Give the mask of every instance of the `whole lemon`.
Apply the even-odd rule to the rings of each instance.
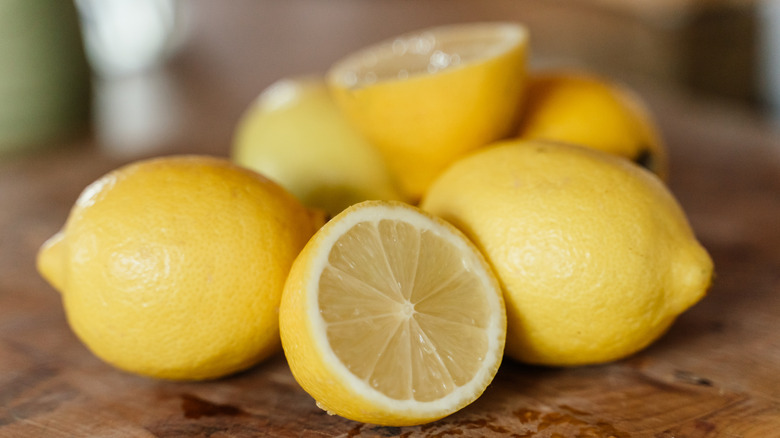
[[[166,379],[202,379],[215,378],[247,368],[276,351],[280,345],[278,329],[278,308],[285,279],[294,258],[317,228],[317,219],[283,188],[256,173],[220,159],[201,156],[174,156],[136,162],[112,171],[88,186],[77,199],[63,228],[41,247],[37,259],[39,271],[62,295],[67,318],[76,335],[100,358],[125,371]]]
[[[529,140],[545,140],[567,142],[604,151],[630,159],[658,174],[663,180],[668,176],[668,159],[663,141],[649,109],[640,96],[627,86],[591,73],[571,71],[546,71],[529,73],[527,92],[518,137]]]
[[[322,78],[314,76],[283,78],[265,89],[243,115],[237,127],[233,142],[232,157],[235,162],[259,172],[283,186],[307,206],[322,209],[333,216],[352,204],[366,200],[403,200],[380,154],[345,118],[335,104]]]
[[[508,318],[507,353],[519,361],[548,365],[581,365],[612,361],[639,351],[664,333],[677,316],[701,299],[710,285],[714,265],[705,249],[698,243],[680,206],[659,178],[631,162],[603,152],[577,146],[520,140],[495,144],[455,163],[433,184],[421,207],[453,223],[473,239],[495,269],[504,290]]]

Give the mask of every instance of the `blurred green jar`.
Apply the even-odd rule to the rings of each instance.
[[[89,122],[91,99],[91,71],[85,55],[77,10],[73,2],[64,0],[0,0],[0,154],[63,141],[86,128]]]

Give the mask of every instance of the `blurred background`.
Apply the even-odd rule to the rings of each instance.
[[[531,31],[531,68],[560,67],[585,68],[637,87],[642,93],[667,92],[681,93],[722,105],[734,106],[777,120],[780,113],[780,0],[490,0],[478,2],[471,0],[230,0],[75,0],[0,0],[0,160],[46,146],[86,141],[90,146],[122,160],[169,152],[203,152],[228,155],[232,132],[241,114],[261,90],[282,77],[307,73],[324,73],[333,61],[353,50],[402,32],[440,24],[487,20],[511,20],[525,23]]]

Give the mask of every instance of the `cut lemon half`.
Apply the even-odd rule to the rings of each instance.
[[[280,309],[280,329],[285,354],[294,377],[322,409],[355,421],[394,426],[422,424],[454,413],[477,399],[493,379],[502,359],[506,330],[506,318],[500,287],[489,266],[474,245],[450,224],[406,204],[389,201],[366,201],[346,209],[317,232],[295,261],[286,284]]]
[[[328,73],[327,80],[339,107],[379,150],[409,196],[418,200],[433,179],[450,163],[470,150],[513,134],[519,118],[525,85],[528,32],[524,26],[513,23],[474,23],[437,27],[400,36],[368,47],[354,53],[335,63]]]

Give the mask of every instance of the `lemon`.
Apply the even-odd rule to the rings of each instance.
[[[522,25],[510,23],[474,23],[437,27],[403,35],[368,47],[347,56],[333,65],[326,76],[337,103],[349,118],[381,152],[405,194],[417,201],[433,179],[450,163],[470,150],[510,135],[515,131],[525,85],[528,33]]]
[[[259,172],[283,186],[307,206],[324,210],[333,216],[348,206],[360,201],[372,199],[403,200],[395,186],[385,163],[377,151],[344,117],[334,103],[322,78],[314,76],[302,76],[282,79],[269,86],[244,113],[237,127],[233,143],[232,156],[234,161]]]
[[[664,333],[676,318],[705,295],[711,280],[714,265],[705,249],[698,243],[680,206],[659,178],[627,160],[599,151],[577,146],[518,140],[495,144],[455,163],[434,183],[420,206],[454,224],[475,242],[492,265],[503,287],[508,319],[507,353],[517,360],[535,364],[562,366],[593,364],[616,360],[641,350]]]
[[[668,160],[664,144],[650,111],[640,96],[627,86],[591,73],[568,71],[549,71],[529,73],[527,94],[519,131],[519,138],[530,140],[547,140],[573,143],[618,155],[634,161],[659,175],[664,180],[668,174]]]
[[[479,251],[453,226],[410,205],[396,202],[365,201],[347,209],[319,230],[294,262],[284,290],[280,312],[281,336],[285,354],[294,377],[323,410],[357,421],[394,426],[421,424],[449,415],[474,401],[492,380],[502,359],[506,327],[505,312],[499,285]]]
[[[68,321],[76,334],[97,356],[125,371],[166,379],[211,379],[247,368],[279,349],[278,308],[284,282],[293,260],[319,224],[295,198],[270,180],[222,159],[199,156],[174,156],[137,162],[112,171],[88,186],[77,199],[63,229],[44,244],[38,254],[38,270],[61,293]]]

